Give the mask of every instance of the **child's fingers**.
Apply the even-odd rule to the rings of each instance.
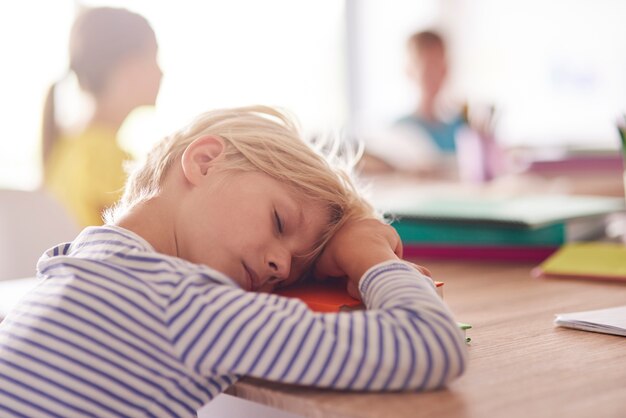
[[[429,269],[420,265],[410,262],[407,262],[410,264],[417,270],[421,273],[429,277],[430,278],[432,278],[432,274]]]
[[[362,300],[362,298],[357,284],[353,281],[348,281],[347,286],[347,291],[350,296],[356,299],[361,300]]]
[[[413,266],[419,271],[423,274],[431,278],[432,278],[432,274],[430,271],[430,270],[423,266],[419,265],[413,263]]]

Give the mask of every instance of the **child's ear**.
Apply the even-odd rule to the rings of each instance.
[[[225,148],[225,144],[222,138],[212,135],[208,135],[196,139],[188,145],[183,154],[181,159],[182,169],[185,176],[189,182],[195,185],[204,179],[210,168],[214,165],[214,161],[220,157],[223,153]]]

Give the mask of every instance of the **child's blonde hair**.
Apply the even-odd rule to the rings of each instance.
[[[328,228],[310,258],[316,256],[330,237],[348,220],[375,216],[374,210],[360,195],[345,168],[333,167],[326,158],[303,140],[296,121],[284,112],[268,106],[252,106],[211,111],[200,115],[187,127],[165,138],[150,151],[144,164],[133,171],[128,179],[123,196],[117,206],[105,214],[107,223],[113,223],[116,218],[141,202],[148,200],[158,195],[169,168],[178,161],[189,144],[201,136],[214,135],[223,139],[225,143],[224,153],[219,165],[219,170],[260,171],[290,186],[304,196],[313,199],[327,207],[330,216]]]

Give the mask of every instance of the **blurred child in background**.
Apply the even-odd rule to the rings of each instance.
[[[365,168],[370,171],[398,171],[416,174],[421,177],[474,182],[484,182],[492,179],[502,171],[503,155],[496,143],[493,133],[494,106],[489,106],[482,108],[473,106],[470,113],[469,105],[456,106],[445,99],[443,93],[448,74],[448,61],[444,38],[435,31],[427,30],[418,32],[409,37],[407,44],[408,63],[407,68],[407,75],[415,87],[418,99],[413,111],[400,119],[376,141],[371,141],[368,147],[369,153]]]
[[[398,171],[417,175],[421,177],[456,177],[456,162],[455,158],[456,144],[455,138],[458,130],[466,124],[461,112],[447,109],[442,105],[441,95],[448,73],[448,66],[445,43],[441,35],[433,31],[423,31],[412,34],[407,43],[407,74],[416,91],[417,102],[413,111],[400,119],[368,142],[366,155],[361,166],[365,173]]]
[[[448,62],[446,54],[446,47],[443,37],[434,31],[422,31],[414,34],[410,37],[407,44],[408,60],[407,73],[410,79],[414,83],[419,94],[419,99],[413,112],[399,120],[397,124],[406,124],[410,126],[415,126],[423,130],[438,150],[444,153],[453,153],[456,149],[455,136],[460,127],[464,125],[465,121],[462,113],[449,109],[444,108],[441,102],[441,93],[448,75]]]
[[[159,90],[162,73],[157,62],[157,42],[154,31],[144,17],[124,9],[103,7],[84,10],[76,19],[71,32],[69,50],[69,70],[74,73],[82,90],[93,98],[94,110],[84,129],[76,134],[64,133],[58,123],[57,104],[63,101],[63,97],[57,97],[57,82],[50,87],[45,103],[42,128],[42,143],[45,184],[82,226],[102,225],[102,211],[118,200],[121,195],[126,177],[123,164],[132,157],[118,145],[117,135],[122,123],[135,108],[146,105],[154,105]]]

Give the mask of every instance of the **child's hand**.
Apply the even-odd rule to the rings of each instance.
[[[320,278],[331,277],[342,277],[346,275],[349,279],[348,290],[351,296],[360,299],[358,288],[358,283],[363,274],[371,267],[382,262],[390,260],[399,260],[402,256],[402,244],[399,236],[394,228],[375,219],[365,219],[348,223],[338,230],[327,244],[315,266],[315,275]]]
[[[411,262],[405,261],[405,262],[413,267],[418,271],[424,275],[432,279],[432,274],[429,269],[428,269],[425,267]]]

